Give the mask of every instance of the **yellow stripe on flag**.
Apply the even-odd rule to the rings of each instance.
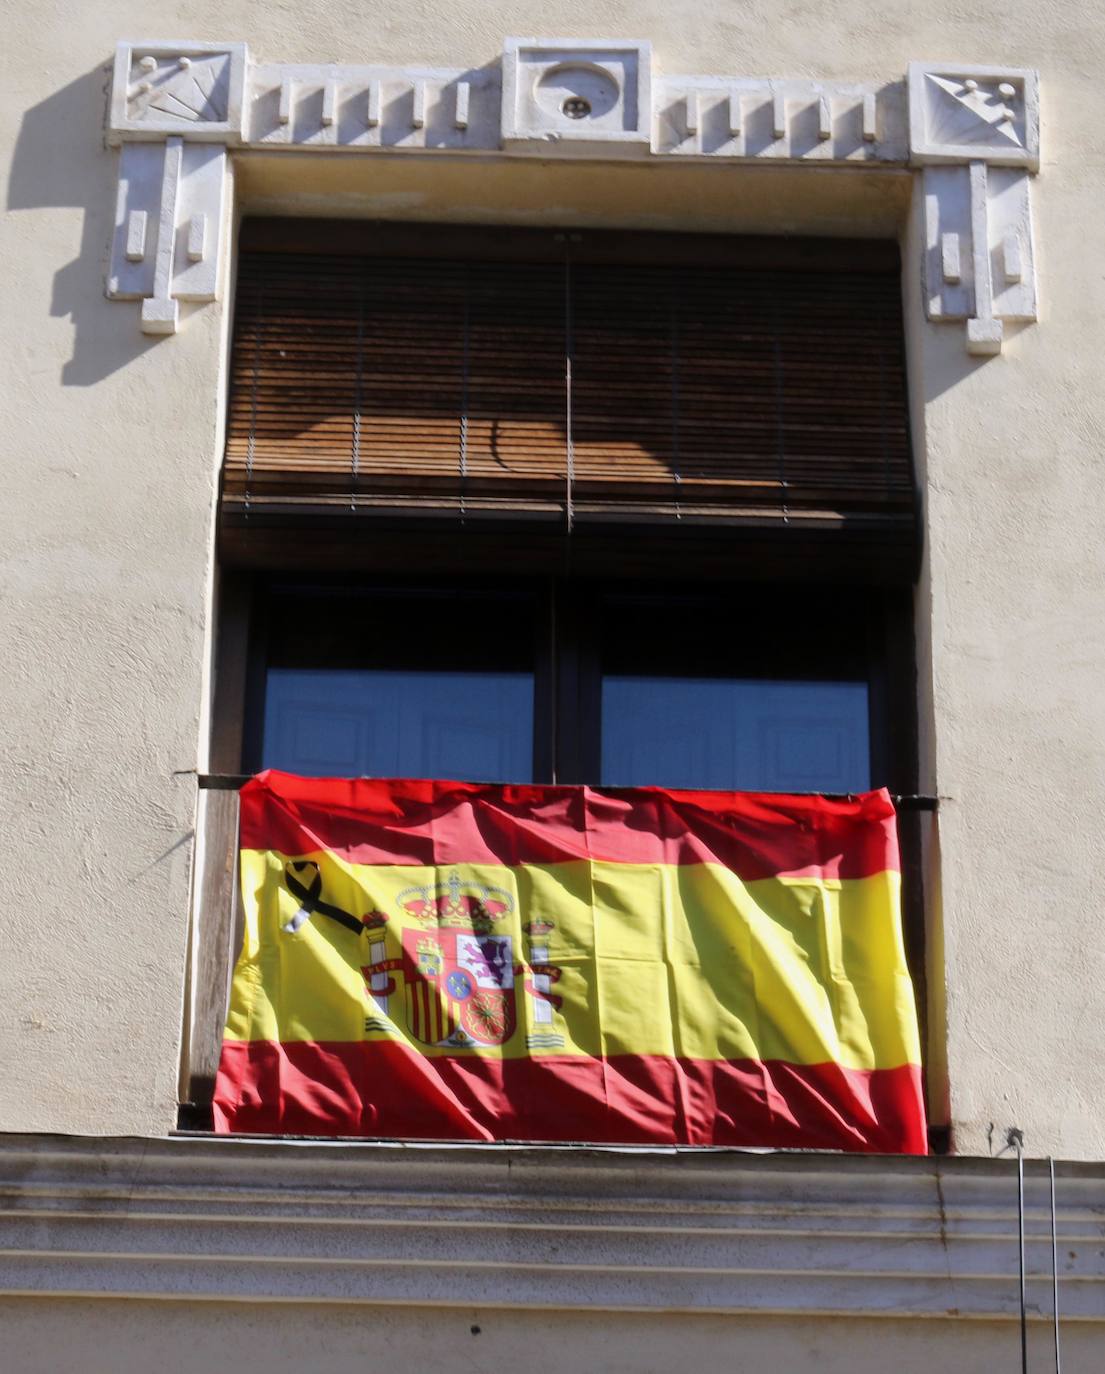
[[[426,1057],[454,1053],[448,1048],[419,1042],[412,1032],[408,972],[394,967],[386,1011],[369,995],[367,967],[404,958],[404,931],[412,948],[425,925],[404,906],[404,894],[453,882],[499,890],[507,908],[491,933],[510,940],[517,1022],[504,1043],[481,1050],[492,1057],[654,1055],[696,1059],[782,1061],[802,1066],[834,1062],[850,1069],[884,1069],[919,1063],[920,1053],[898,915],[900,875],[890,871],[852,879],[768,878],[745,882],[720,864],[636,864],[595,861],[521,865],[461,864],[446,868],[352,865],[330,852],[315,854],[324,900],[350,914],[385,913],[387,924],[358,933],[316,911],[290,931],[301,905],[285,881],[291,859],[272,851],[242,850],[245,939],[234,982],[226,1039],[295,1042],[409,1041]],[[548,987],[559,1000],[555,1034],[534,1016],[539,999],[522,992],[536,964],[555,970]],[[422,1022],[449,1023],[450,1004],[445,1000],[417,1011]]]

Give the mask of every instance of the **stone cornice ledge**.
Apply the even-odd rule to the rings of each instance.
[[[1015,1319],[1018,1313],[1017,1187],[1014,1161],[517,1147],[417,1146],[196,1139],[153,1140],[0,1136],[0,1295],[134,1297],[198,1301],[301,1302],[890,1317]],[[1057,1168],[1061,1311],[1064,1321],[1105,1321],[1105,1166],[1062,1163]],[[1045,1165],[1027,1163],[1028,1302],[1031,1319],[1047,1320],[1051,1311],[1049,1191]]]
[[[852,168],[921,168],[925,203],[924,292],[930,320],[966,321],[967,350],[982,355],[1000,352],[1006,321],[1033,321],[1037,312],[1028,178],[1039,168],[1039,82],[1034,70],[955,64],[911,63],[906,80],[887,84],[726,75],[675,75],[661,71],[645,39],[506,38],[501,56],[479,68],[254,63],[242,42],[122,41],[117,46],[108,129],[109,142],[121,145],[116,215],[106,294],[113,299],[141,301],[141,328],[152,335],[177,332],[180,302],[216,299],[228,222],[227,166],[230,150],[302,154],[538,157],[547,159],[645,160],[657,166],[680,161]]]

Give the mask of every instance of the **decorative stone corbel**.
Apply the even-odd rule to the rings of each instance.
[[[109,141],[121,145],[117,202],[107,290],[110,299],[141,300],[141,329],[148,334],[171,334],[177,331],[180,301],[208,302],[216,298],[227,208],[227,146],[241,142],[247,56],[245,44],[213,45],[190,42],[139,45],[123,42],[117,47],[109,131]]]
[[[1032,70],[974,66],[939,66],[914,62],[909,67],[910,155],[912,165],[922,168],[925,221],[924,290],[929,319],[966,322],[967,351],[989,356],[1001,351],[1005,321],[1036,321],[1037,313],[1033,241],[1030,208],[1030,177],[1039,167],[1038,74]]]

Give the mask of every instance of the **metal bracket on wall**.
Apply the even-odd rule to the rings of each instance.
[[[1028,202],[1029,175],[1038,168],[1038,79],[1030,70],[911,63],[907,80],[883,84],[729,76],[669,76],[656,71],[647,41],[507,38],[501,57],[480,68],[254,64],[244,43],[120,42],[116,54],[108,140],[120,146],[118,194],[107,293],[111,298],[142,300],[141,328],[152,335],[177,332],[180,302],[216,299],[227,227],[229,152],[246,157],[251,150],[452,157],[691,161],[851,168],[921,169],[926,212],[925,297],[930,320],[967,320],[967,347],[974,354],[1000,351],[1004,321],[1036,319],[1034,258]]]
[[[244,774],[214,774],[199,772],[195,774],[198,789],[214,791],[239,791],[254,775]],[[892,794],[891,799],[895,807],[901,811],[926,812],[936,812],[939,808],[939,797],[931,794]],[[806,794],[796,793],[795,795],[826,795],[843,800],[846,794]]]

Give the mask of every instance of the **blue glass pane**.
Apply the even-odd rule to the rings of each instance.
[[[312,776],[405,776],[497,781],[532,781],[533,742],[533,676],[524,672],[441,672],[270,668],[267,677],[261,765]]]
[[[870,787],[868,696],[866,683],[619,676],[603,678],[602,711],[602,782],[609,785],[641,785],[792,792],[851,792]]]

